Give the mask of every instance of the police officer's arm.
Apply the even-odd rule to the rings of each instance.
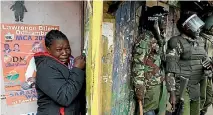
[[[173,37],[175,38],[172,38],[168,41],[168,45],[166,55],[166,78],[165,76],[167,86],[167,90],[170,92],[176,91],[175,90],[175,74],[180,70],[178,65],[179,57],[180,59],[180,54],[182,51],[180,44],[177,37]]]
[[[143,73],[144,73],[144,66],[142,61],[141,60],[143,54],[141,53],[144,53],[140,47],[140,42],[139,44],[135,44],[133,48],[133,54],[132,52],[133,57],[132,70],[133,82],[136,92],[135,90],[136,95],[139,100],[142,100],[145,90],[145,77]]]

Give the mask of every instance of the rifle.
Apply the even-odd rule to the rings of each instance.
[[[180,76],[180,97],[177,104],[175,105],[177,105],[175,109],[175,112],[172,113],[172,115],[182,115],[183,113],[184,98],[183,97],[185,90],[188,84],[189,79],[187,78],[182,77],[184,76]]]

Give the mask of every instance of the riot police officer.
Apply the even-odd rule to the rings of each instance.
[[[186,12],[182,12],[180,18],[177,23],[177,27],[181,34],[177,36],[171,38],[168,42],[168,44],[166,56],[166,75],[167,87],[170,94],[170,102],[172,105],[174,111],[176,110],[176,106],[179,102],[178,100],[181,98],[185,99],[184,100],[183,107],[183,111],[182,115],[200,115],[200,81],[205,78],[204,77],[204,70],[210,67],[210,59],[207,57],[206,52],[204,48],[204,41],[200,38],[199,33],[200,35],[200,29],[203,27],[204,23],[197,15],[191,12],[185,11]],[[182,87],[181,82],[180,82],[182,78],[187,79],[189,80],[186,88],[184,90]],[[183,91],[183,96],[181,97],[180,92]]]

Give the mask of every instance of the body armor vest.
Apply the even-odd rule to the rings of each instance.
[[[202,60],[206,59],[206,52],[204,47],[204,43],[202,39],[200,39],[200,38],[195,41],[191,41],[187,39],[181,37],[179,40],[179,41],[181,48],[182,51],[180,55],[180,59],[178,62],[180,69],[179,73],[177,75],[183,76],[187,78],[189,78],[189,82],[188,86],[190,98],[194,100],[195,100],[199,99],[200,95],[200,88],[199,84],[200,80],[204,78],[204,68],[202,64]]]
[[[188,39],[181,38],[179,40],[181,47],[182,52],[180,56],[179,64],[180,68],[180,73],[182,76],[189,77],[190,80],[200,80],[200,76],[202,76],[204,71],[203,71],[204,69],[202,64],[202,60],[205,60],[207,55],[206,56],[206,52],[204,48],[204,42],[200,39],[196,40],[198,41],[193,41],[193,42],[188,40]]]

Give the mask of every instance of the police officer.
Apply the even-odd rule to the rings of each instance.
[[[204,77],[204,70],[209,68],[210,64],[210,60],[207,56],[206,52],[204,48],[204,41],[199,37],[200,30],[204,24],[204,22],[195,14],[191,12],[185,11],[186,12],[182,12],[180,18],[177,23],[177,26],[181,34],[177,36],[171,38],[168,42],[168,44],[166,56],[166,75],[167,87],[170,94],[170,102],[172,105],[174,111],[176,108],[176,104],[177,104],[180,97],[181,87],[180,79],[183,77],[189,80],[186,90],[185,88],[183,97],[184,99],[183,111],[182,115],[200,115],[200,81],[205,78]]]
[[[154,115],[158,114],[156,112],[159,108],[159,104],[162,90],[161,87],[163,85],[164,75],[160,66],[162,62],[161,62],[164,42],[163,34],[165,31],[166,26],[165,24],[167,17],[168,11],[165,10],[164,7],[158,6],[154,6],[149,8],[148,8],[145,14],[145,24],[147,25],[143,25],[141,34],[140,35],[135,41],[135,43],[133,49],[133,69],[132,67],[133,83],[134,83],[136,96],[138,100],[143,102],[143,106],[144,114],[147,115]]]

